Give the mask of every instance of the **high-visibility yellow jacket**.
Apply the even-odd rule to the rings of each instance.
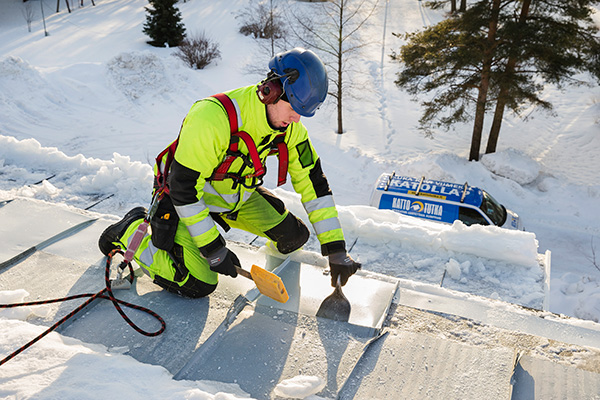
[[[229,118],[224,108],[218,100],[210,97],[194,103],[182,125],[169,177],[170,195],[178,215],[186,226],[194,242],[205,256],[214,250],[223,241],[209,212],[236,212],[256,189],[235,184],[231,178],[220,181],[210,180],[214,171],[222,162],[229,148],[231,138]],[[301,195],[301,200],[321,244],[323,255],[345,250],[345,243],[337,212],[329,185],[322,171],[319,158],[310,140],[305,126],[301,122],[290,124],[285,130],[285,140],[289,155],[288,171],[295,191]],[[261,160],[264,164],[274,138],[283,132],[271,127],[267,121],[266,106],[260,101],[256,92],[257,86],[253,85],[226,92],[236,107],[239,129],[248,133],[256,145]],[[243,176],[254,173],[254,166],[244,166],[243,158],[237,157],[228,170]],[[248,150],[244,142],[239,140],[239,151],[248,156]],[[247,178],[245,186],[252,186],[252,178]]]

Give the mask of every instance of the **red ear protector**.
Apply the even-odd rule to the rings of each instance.
[[[259,85],[257,89],[257,93],[261,102],[264,104],[273,104],[277,103],[284,93],[282,85],[278,80],[264,80]]]
[[[291,84],[297,79],[299,74],[297,70],[291,70],[284,75],[279,75],[273,71],[270,71],[267,76],[257,87],[257,93],[261,102],[264,104],[275,104],[284,96],[285,92],[281,79],[287,77],[290,84]]]

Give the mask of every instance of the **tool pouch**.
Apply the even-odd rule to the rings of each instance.
[[[174,245],[174,240],[177,230],[179,219],[172,202],[169,196],[165,196],[160,201],[158,208],[151,221],[151,228],[152,232],[151,239],[154,246],[162,250],[171,251]]]

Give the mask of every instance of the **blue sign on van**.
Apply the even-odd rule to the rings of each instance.
[[[518,215],[502,206],[488,193],[478,188],[470,186],[466,183],[462,185],[455,183],[432,180],[427,180],[423,177],[419,179],[405,176],[398,176],[394,173],[381,175],[375,187],[370,204],[381,209],[390,209],[408,215],[448,223],[460,220],[469,225],[473,224],[494,225],[515,229],[522,229],[522,224]]]
[[[423,199],[415,200],[396,196],[389,194],[382,194],[379,205],[379,208],[384,209],[391,209],[408,215],[437,220],[450,223],[457,219],[458,215],[458,211],[457,207],[441,203],[436,203]]]

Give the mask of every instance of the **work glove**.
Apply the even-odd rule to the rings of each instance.
[[[221,274],[228,275],[235,278],[238,274],[235,266],[241,266],[240,262],[237,256],[231,251],[227,247],[223,247],[218,250],[210,254],[207,258],[210,268],[213,271]]]
[[[331,274],[331,284],[334,288],[337,283],[338,275],[340,278],[341,286],[344,286],[347,282],[350,276],[354,274],[357,270],[361,268],[361,264],[354,261],[350,255],[348,255],[346,251],[339,252],[333,253],[329,255],[329,262]]]

